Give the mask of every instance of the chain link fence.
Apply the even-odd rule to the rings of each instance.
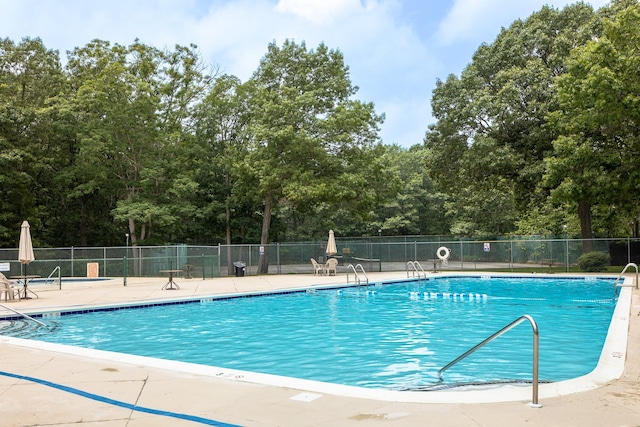
[[[202,246],[173,245],[169,246],[94,247],[70,248],[34,248],[35,260],[26,266],[18,262],[18,249],[0,249],[0,269],[5,276],[19,280],[20,276],[33,275],[41,277],[29,281],[29,286],[36,285],[40,290],[57,289],[63,285],[64,279],[81,278],[97,279],[107,277],[156,277],[163,276],[162,270],[182,270],[183,277],[200,278],[220,277],[219,246]]]
[[[338,253],[335,257],[343,268],[349,264],[362,264],[366,271],[406,271],[408,261],[418,261],[425,270],[496,270],[510,270],[533,267],[568,271],[577,264],[577,260],[585,251],[585,247],[592,246],[593,250],[608,253],[611,258],[611,265],[623,267],[630,262],[640,263],[640,239],[593,239],[588,241],[562,238],[550,239],[527,237],[512,239],[476,240],[461,240],[427,237],[405,238],[371,237],[362,239],[336,239]],[[326,241],[320,242],[284,243],[265,245],[245,245],[221,246],[221,274],[233,275],[233,261],[241,261],[247,265],[247,274],[257,274],[260,253],[268,257],[269,274],[314,273],[310,258],[322,263],[326,261]],[[438,256],[438,250],[443,247],[449,249],[450,255],[446,265]]]
[[[268,258],[268,274],[313,273],[311,257],[320,263],[326,262],[326,241],[311,242],[237,245],[199,246],[186,245],[64,248],[34,248],[36,260],[28,265],[19,264],[17,249],[0,249],[0,269],[8,278],[26,274],[40,276],[44,279],[51,277],[74,278],[123,277],[163,277],[162,270],[181,270],[184,277],[207,278],[231,275],[257,274],[260,255]],[[576,265],[578,258],[584,253],[585,241],[578,239],[548,239],[528,237],[487,240],[466,240],[436,237],[375,237],[356,239],[336,239],[338,254],[334,255],[340,261],[339,268],[345,269],[348,264],[361,264],[367,272],[380,271],[406,271],[408,261],[418,261],[425,270],[511,270],[527,267],[567,270]],[[593,239],[588,242],[593,249],[611,255],[611,265],[623,267],[629,263],[640,263],[640,239]],[[450,256],[447,263],[442,263],[437,254],[441,247],[449,248]],[[242,265],[241,273],[236,265]]]

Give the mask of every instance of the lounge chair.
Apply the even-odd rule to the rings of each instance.
[[[13,300],[20,299],[20,289],[13,286],[12,282],[3,275],[5,274],[0,273],[0,301],[4,296],[4,301],[9,301]]]
[[[329,258],[326,263],[325,266],[325,274],[330,276],[333,271],[333,275],[337,275],[337,270],[338,260],[334,258]]]
[[[314,275],[323,275],[324,273],[324,268],[322,265],[318,264],[316,260],[312,258],[311,257],[311,262],[314,269]]]

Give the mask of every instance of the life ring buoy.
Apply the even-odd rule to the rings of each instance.
[[[437,256],[441,261],[445,262],[449,259],[450,255],[450,249],[446,247],[442,246],[443,247],[438,248],[437,252]]]

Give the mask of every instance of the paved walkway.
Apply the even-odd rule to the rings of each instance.
[[[631,302],[629,338],[624,374],[620,378],[593,390],[556,397],[544,397],[542,390],[540,401],[544,406],[539,409],[529,408],[530,398],[500,403],[407,403],[361,398],[344,397],[314,392],[295,386],[257,384],[227,375],[207,375],[188,369],[175,369],[175,362],[145,363],[145,358],[90,357],[81,349],[71,354],[17,339],[0,336],[0,423],[3,427],[24,426],[68,426],[115,427],[224,425],[281,427],[370,426],[510,427],[517,426],[640,426],[640,294],[634,289]],[[297,287],[312,284],[344,283],[346,276],[330,277],[297,274],[278,276],[256,276],[192,280],[177,279],[182,289],[173,291],[161,290],[167,279],[129,279],[126,287],[122,286],[122,279],[65,284],[63,290],[39,292],[40,298],[4,304],[18,310],[38,312],[89,305],[147,301],[234,292],[248,292]],[[404,272],[369,274],[373,281],[404,277]]]

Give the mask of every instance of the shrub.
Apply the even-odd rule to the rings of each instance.
[[[589,272],[598,272],[605,271],[610,263],[611,259],[609,253],[594,251],[581,255],[577,260],[578,265],[582,271]]]

